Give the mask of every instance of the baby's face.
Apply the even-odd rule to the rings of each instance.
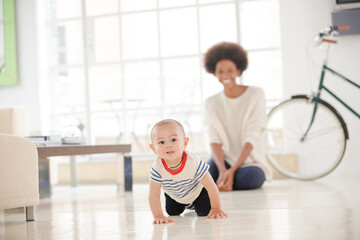
[[[150,146],[154,153],[165,160],[171,161],[173,162],[181,160],[183,151],[184,151],[188,143],[189,139],[185,137],[183,132],[179,126],[175,123],[168,123],[157,127],[153,133],[152,138],[152,143]]]

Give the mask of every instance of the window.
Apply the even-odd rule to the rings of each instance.
[[[204,99],[215,93],[221,91],[221,87],[215,78],[204,71],[202,62],[203,54],[210,46],[221,41],[239,42],[248,50],[250,64],[241,81],[246,84],[264,87],[268,99],[272,100],[282,98],[281,62],[278,0],[187,0],[181,1],[155,0],[50,0],[51,5],[51,47],[54,63],[48,69],[56,69],[56,74],[49,73],[49,84],[52,95],[51,107],[53,131],[61,135],[73,135],[85,137],[89,143],[98,144],[132,142],[134,153],[150,153],[148,136],[150,129],[155,122],[163,118],[175,118],[182,122],[190,138],[190,149],[204,153],[207,149],[202,116]]]

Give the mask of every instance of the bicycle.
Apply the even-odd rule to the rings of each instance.
[[[291,96],[291,98],[280,103],[271,110],[268,115],[268,123],[266,132],[267,142],[267,157],[272,166],[282,174],[287,177],[303,180],[312,180],[325,176],[334,170],[340,163],[344,155],[346,148],[346,143],[349,138],[349,135],[345,121],[338,111],[330,104],[320,97],[323,90],[328,93],[339,102],[360,119],[360,114],[343,101],[328,88],[324,85],[325,79],[325,73],[329,72],[338,77],[334,79],[341,79],[360,89],[360,85],[347,78],[335,70],[327,66],[327,61],[330,44],[338,43],[331,37],[337,35],[337,30],[347,30],[348,26],[332,26],[324,29],[318,34],[318,38],[321,43],[327,43],[326,54],[323,61],[318,89],[315,94],[308,95],[304,94]]]

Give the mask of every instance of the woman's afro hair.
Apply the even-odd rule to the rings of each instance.
[[[241,73],[247,69],[248,63],[247,52],[239,44],[230,42],[221,42],[217,44],[208,49],[204,56],[204,62],[205,68],[208,73],[215,74],[216,66],[217,63],[222,60],[230,60],[236,65],[237,69],[241,71]]]

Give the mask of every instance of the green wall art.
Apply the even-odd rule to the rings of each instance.
[[[0,54],[0,86],[8,86],[17,84],[17,64],[16,41],[15,15],[15,7],[14,0],[0,0]]]

